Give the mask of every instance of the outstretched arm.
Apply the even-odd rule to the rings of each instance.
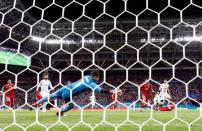
[[[16,89],[16,86],[14,84],[11,89],[12,91],[12,89]]]
[[[170,95],[170,89],[168,87],[167,93]]]
[[[49,79],[49,86],[51,90],[54,90],[54,86],[53,88],[51,81]]]
[[[0,94],[4,94],[3,93],[5,89],[5,87],[3,86],[0,92]]]
[[[90,87],[96,91],[94,92],[103,93],[110,93],[110,94],[114,93],[114,90],[111,90],[102,88],[94,82],[92,82],[89,84],[89,88]]]
[[[3,86],[1,90],[1,92],[4,92],[5,90],[5,86]]]

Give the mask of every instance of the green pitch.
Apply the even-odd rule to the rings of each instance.
[[[128,112],[125,110],[108,110],[104,113],[103,109],[94,111],[90,110],[84,110],[83,112],[79,111],[71,111],[65,114],[65,116],[61,117],[61,121],[64,124],[58,123],[59,118],[55,116],[55,111],[47,111],[45,114],[39,111],[38,118],[36,116],[34,111],[23,111],[21,110],[14,113],[5,111],[0,111],[0,128],[6,131],[20,131],[24,130],[20,127],[23,127],[27,129],[27,131],[45,131],[45,129],[42,125],[46,126],[50,131],[64,131],[68,130],[67,126],[73,131],[91,131],[90,126],[95,127],[94,130],[97,131],[114,131],[116,126],[119,131],[137,131],[140,129],[134,123],[141,125],[144,124],[141,131],[163,131],[163,126],[159,123],[154,121],[157,120],[163,123],[167,123],[166,131],[188,131],[188,126],[183,122],[180,119],[182,119],[188,123],[194,122],[193,123],[191,127],[191,131],[202,131],[202,118],[197,120],[198,121],[192,122],[200,116],[200,110],[180,110],[177,112],[173,111],[169,112],[164,112],[145,110],[144,112],[140,112],[137,110],[129,110]],[[108,122],[102,122],[103,118],[103,113],[105,114],[105,119]],[[179,119],[174,119],[175,113],[177,113]],[[12,121],[16,121],[20,126],[16,126]],[[148,120],[152,114],[154,120]],[[88,126],[81,122],[78,122],[82,120],[89,125]],[[38,120],[40,124],[33,123]],[[127,113],[129,121],[124,121],[128,119],[127,118]],[[168,123],[171,119],[173,121]],[[110,125],[109,123],[113,124],[114,126]],[[83,116],[81,119],[81,114]]]

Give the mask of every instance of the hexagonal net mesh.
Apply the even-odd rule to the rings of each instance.
[[[99,131],[104,130],[109,131],[113,130],[124,131],[160,131],[181,130],[198,131],[202,129],[202,80],[201,76],[202,40],[202,16],[202,0],[158,0],[154,1],[150,0],[0,0],[0,83],[1,87],[0,98],[0,130],[29,130],[37,130],[41,131],[46,130],[54,131],[69,130],[69,131],[92,130]],[[98,80],[97,74],[97,71],[100,75]]]

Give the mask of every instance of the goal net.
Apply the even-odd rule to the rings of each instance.
[[[104,130],[109,131],[113,130],[120,131],[162,131],[181,130],[198,131],[202,129],[202,74],[201,70],[202,64],[201,57],[202,59],[202,4],[201,0],[90,0],[0,0],[0,108],[0,130],[8,131],[13,130],[41,131],[45,130],[56,131],[66,130],[73,131],[102,131]],[[108,90],[114,90],[113,94],[105,93],[100,93],[90,86],[86,85],[88,89],[75,95],[78,85],[73,83],[80,80],[89,81],[83,78],[90,75],[92,71],[96,71],[100,73],[100,79],[93,82],[103,89]],[[48,100],[48,102],[34,107],[33,103],[44,97],[60,90],[63,86],[70,93],[68,102],[61,99]],[[74,105],[73,109],[57,117],[55,113],[65,107]],[[63,94],[60,98],[68,97]],[[75,88],[70,88],[73,84]]]

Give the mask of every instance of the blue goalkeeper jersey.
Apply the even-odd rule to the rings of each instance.
[[[92,76],[84,76],[83,79],[80,80],[70,84],[71,85],[69,85],[65,87],[72,90],[72,95],[74,96],[85,91],[87,89],[89,89],[96,90],[94,91],[99,93],[101,90],[101,89],[94,81],[91,77]]]
[[[92,76],[84,76],[82,79],[76,82],[72,83],[69,85],[65,86],[58,90],[54,93],[50,94],[50,95],[43,98],[38,101],[38,103],[42,103],[46,101],[48,101],[48,99],[57,98],[65,100],[67,103],[70,99],[71,95],[74,96],[83,92],[87,89],[91,89],[95,91],[96,92],[100,93],[102,89],[102,88],[99,87],[94,81],[91,77]],[[72,94],[70,94],[70,90],[72,90]]]

